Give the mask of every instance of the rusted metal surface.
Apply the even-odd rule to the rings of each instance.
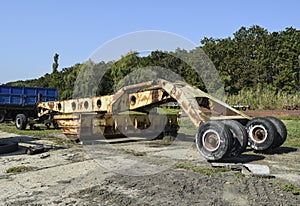
[[[122,88],[113,95],[100,96],[91,98],[81,98],[62,101],[39,103],[39,116],[42,118],[54,116],[54,120],[57,122],[63,133],[71,139],[84,141],[93,144],[97,144],[106,139],[102,137],[116,137],[120,136],[137,137],[151,139],[165,135],[169,135],[176,136],[179,128],[177,114],[162,114],[157,112],[157,106],[176,101],[198,130],[196,137],[196,141],[197,149],[209,160],[219,160],[225,157],[235,157],[245,150],[248,143],[252,148],[262,151],[272,146],[277,147],[274,136],[264,134],[265,128],[259,124],[267,123],[268,129],[275,134],[280,133],[275,131],[275,125],[269,123],[263,119],[253,118],[246,114],[236,109],[191,85],[181,81],[171,82],[161,79],[128,86]],[[273,110],[271,113],[266,115],[266,111],[262,116],[276,116]],[[210,120],[238,120],[236,121],[216,121],[206,122]],[[264,145],[259,147],[254,144],[262,141]],[[286,134],[282,134],[282,139],[286,140]],[[233,141],[235,137],[239,141]]]
[[[165,80],[159,80],[158,83],[162,89],[163,89],[180,104],[181,107],[184,111],[189,117],[196,127],[197,127],[203,122],[207,121],[211,119],[238,119],[236,120],[243,119],[250,119],[250,117],[237,110],[233,108],[227,104],[198,89],[187,84],[183,82],[172,83]]]
[[[165,80],[158,80],[158,85],[162,88],[173,98],[177,101],[183,110],[189,117],[195,126],[197,127],[203,122],[208,120],[209,118],[201,111],[196,99],[195,98],[194,94],[190,93],[188,89],[188,91],[184,91],[184,88],[185,84],[181,83],[177,84],[171,83]]]
[[[102,135],[107,137],[112,136],[124,136],[133,135],[137,136],[139,135],[152,134],[158,136],[162,132],[171,132],[178,129],[177,115],[147,114],[125,114],[113,115],[109,114],[101,115],[94,113],[84,113],[80,114],[79,118],[72,118],[72,115],[57,115],[55,118],[59,125],[62,129],[62,133],[75,139],[81,137],[85,138],[96,137]]]
[[[90,98],[84,98],[52,102],[47,102],[39,103],[38,106],[40,109],[40,116],[44,115],[45,113],[55,111],[64,114],[75,113],[94,112],[117,113],[130,110],[137,110],[138,108],[149,107],[154,104],[158,103],[161,104],[165,101],[171,100],[164,95],[164,91],[161,89],[157,89],[155,90],[150,90],[141,92],[129,93],[122,93],[123,90],[121,90],[114,95],[102,96]]]
[[[68,100],[52,102],[47,102],[39,103],[38,106],[41,110],[40,115],[42,115],[46,112],[51,111],[49,112],[55,111],[64,114],[74,113],[91,112],[107,112],[109,107],[111,106],[111,104],[113,96],[112,95],[108,95],[106,96],[102,96],[90,98],[83,98]]]
[[[202,91],[183,82],[170,82],[159,78],[156,82],[152,81],[123,87],[113,95],[100,96],[89,98],[82,98],[62,101],[50,102],[43,102],[38,104],[40,112],[39,116],[54,112],[62,114],[60,115],[55,115],[54,118],[62,129],[63,133],[74,138],[81,136],[96,135],[100,133],[105,135],[136,134],[141,134],[166,131],[174,131],[178,129],[177,114],[167,115],[157,114],[153,108],[168,102],[177,101],[181,108],[189,117],[195,126],[198,127],[203,122],[213,119],[250,119],[250,117],[224,103]],[[129,111],[141,112],[142,113],[125,114]]]
[[[58,124],[61,129],[63,134],[67,135],[69,139],[74,139],[74,140],[79,138],[79,133],[78,133],[80,126],[80,115],[70,114],[67,114],[63,115],[55,115],[54,118]]]

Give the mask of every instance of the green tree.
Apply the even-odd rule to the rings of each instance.
[[[58,68],[59,64],[58,65],[59,54],[55,53],[54,57],[54,61],[52,65],[52,73],[57,73],[58,72]]]
[[[59,99],[68,99],[83,96],[90,96],[112,94],[119,88],[126,85],[161,78],[172,80],[183,78],[187,82],[203,90],[218,90],[221,85],[214,79],[219,76],[209,71],[212,65],[207,56],[210,58],[219,73],[225,87],[225,91],[230,94],[237,94],[243,90],[260,91],[271,90],[275,93],[279,93],[284,92],[294,94],[299,91],[300,83],[300,31],[292,27],[287,28],[283,31],[277,31],[270,33],[265,29],[259,26],[255,25],[248,28],[242,27],[235,32],[232,37],[217,39],[210,37],[206,37],[201,40],[202,45],[189,51],[178,49],[174,52],[154,51],[149,55],[141,58],[137,52],[131,52],[126,55],[121,57],[118,61],[78,64],[58,71],[58,65],[59,55],[55,53],[51,74],[46,74],[40,78],[24,81],[20,80],[15,82],[6,83],[9,85],[47,87],[59,88]],[[200,72],[200,76],[195,70],[196,66]]]

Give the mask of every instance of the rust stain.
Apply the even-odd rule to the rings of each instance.
[[[203,92],[185,83],[179,82],[173,83],[159,79],[156,85],[151,81],[123,87],[113,95],[89,98],[85,98],[37,104],[42,108],[41,114],[47,114],[48,110],[62,113],[62,115],[55,115],[54,118],[62,128],[63,133],[74,138],[79,136],[80,132],[89,133],[101,132],[108,135],[121,134],[120,130],[143,133],[143,129],[150,128],[154,130],[162,125],[169,129],[174,124],[178,126],[176,114],[167,117],[158,115],[151,117],[144,115],[132,114],[125,116],[118,115],[120,112],[132,110],[143,111],[147,112],[154,106],[168,102],[168,98],[177,101],[189,117],[196,127],[204,121],[208,120],[213,115],[242,115],[235,110],[219,101],[215,100]],[[206,98],[210,100],[212,105],[210,108],[206,107],[200,105],[202,101],[199,103],[196,98]],[[114,112],[118,119],[114,119],[111,114]],[[89,116],[85,120],[83,115]],[[73,101],[77,107],[72,106]],[[141,108],[146,110],[138,110]],[[137,90],[140,92],[135,92]]]
[[[54,106],[54,102],[48,102],[48,106],[51,112],[53,110]]]
[[[181,102],[181,105],[184,111],[187,111],[189,107],[185,102]]]

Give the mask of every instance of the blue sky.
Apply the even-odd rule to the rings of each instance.
[[[299,30],[300,24],[300,1],[287,0],[283,1],[273,0],[255,0],[247,1],[229,0],[225,1],[209,0],[205,1],[197,0],[176,1],[166,0],[139,1],[135,0],[122,1],[78,0],[25,0],[1,0],[0,5],[0,46],[0,72],[0,83],[5,83],[10,81],[37,78],[52,70],[53,57],[56,52],[60,55],[59,64],[59,69],[83,62],[98,48],[106,42],[126,33],[144,30],[158,30],[170,32],[180,35],[190,40],[196,45],[200,45],[200,40],[204,37],[224,38],[230,36],[242,26],[249,27],[253,25],[258,25],[270,31],[283,31],[286,27],[293,27]]]

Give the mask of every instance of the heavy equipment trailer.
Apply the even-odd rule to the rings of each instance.
[[[273,117],[257,118],[252,118],[239,111],[195,87],[181,81],[172,82],[162,79],[155,81],[151,81],[123,87],[113,95],[102,96],[89,98],[82,98],[62,101],[48,102],[42,102],[38,104],[39,110],[39,115],[41,118],[45,115],[54,114],[55,119],[65,135],[72,139],[83,139],[87,137],[112,136],[124,135],[129,136],[133,136],[137,135],[155,137],[161,135],[172,135],[176,136],[179,127],[177,114],[165,114],[157,113],[155,108],[160,105],[170,102],[177,102],[188,117],[197,129],[196,138],[197,149],[207,160],[218,160],[227,157],[235,157],[241,154],[249,144],[254,150],[266,150],[281,146],[286,139],[287,133],[284,124],[279,120]]]

